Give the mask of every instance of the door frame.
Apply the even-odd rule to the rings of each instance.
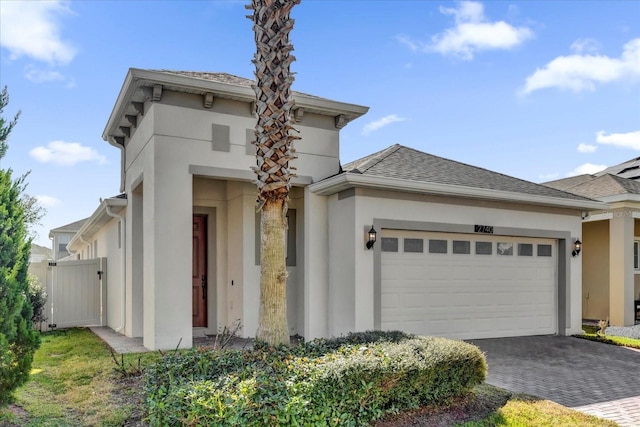
[[[213,334],[217,332],[217,315],[218,311],[216,306],[218,299],[218,290],[217,233],[217,211],[215,207],[192,206],[192,215],[203,215],[207,217],[207,231],[206,240],[207,262],[207,327],[193,327],[194,334],[201,335],[204,333],[209,334]]]

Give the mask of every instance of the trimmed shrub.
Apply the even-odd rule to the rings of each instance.
[[[205,351],[196,349],[169,354],[145,372],[145,386],[150,425],[246,425],[250,426],[305,425],[333,426],[338,425],[365,425],[387,414],[436,402],[464,394],[486,378],[486,362],[478,347],[463,342],[431,337],[417,337],[397,332],[372,331],[328,340],[317,340],[294,347],[272,348],[258,344],[254,350]]]

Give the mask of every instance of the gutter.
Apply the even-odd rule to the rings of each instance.
[[[601,210],[609,208],[608,204],[598,201],[585,199],[581,200],[569,199],[510,192],[499,190],[468,187],[455,185],[416,181],[394,178],[348,173],[342,173],[313,184],[309,186],[310,191],[316,194],[328,196],[353,187],[370,188],[416,193],[463,197],[476,199],[493,200],[570,208]]]

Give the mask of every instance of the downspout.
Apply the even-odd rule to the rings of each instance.
[[[126,227],[125,216],[112,212],[110,206],[106,204],[106,212],[109,216],[120,219],[121,225],[120,229],[121,239],[121,307],[121,319],[120,326],[114,329],[116,333],[123,330],[125,326],[125,320],[126,298],[125,291],[126,269]]]
[[[87,256],[87,260],[88,259],[92,258],[88,255],[92,252],[92,247],[90,243],[85,240],[82,235],[79,235],[79,240],[84,243],[84,244],[88,246]]]

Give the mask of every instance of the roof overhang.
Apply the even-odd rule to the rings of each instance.
[[[112,213],[117,214],[121,212],[127,205],[127,199],[119,198],[109,198],[101,201],[100,205],[71,239],[67,245],[67,249],[69,252],[77,250],[81,246],[85,244],[84,240],[91,238],[106,224],[114,218],[108,214],[109,209]]]
[[[350,173],[342,173],[313,184],[309,186],[310,191],[316,194],[328,196],[355,187],[407,192],[414,193],[499,201],[575,209],[580,210],[607,209],[608,205],[603,202],[591,200],[580,200],[534,195],[497,190],[436,183]]]
[[[632,202],[640,202],[640,195],[634,194],[625,193],[623,194],[612,195],[610,196],[598,197],[598,199],[606,203]]]
[[[102,136],[104,140],[117,147],[123,148],[113,140],[113,136],[121,136],[120,128],[125,122],[125,117],[131,109],[131,102],[143,102],[146,95],[140,89],[144,87],[152,87],[159,84],[166,90],[203,95],[212,92],[214,97],[249,102],[255,101],[255,91],[249,87],[166,72],[131,68],[128,72]],[[342,116],[349,122],[363,115],[368,111],[368,107],[335,101],[300,93],[294,91],[293,96],[297,108],[303,108],[305,112],[337,117]]]

